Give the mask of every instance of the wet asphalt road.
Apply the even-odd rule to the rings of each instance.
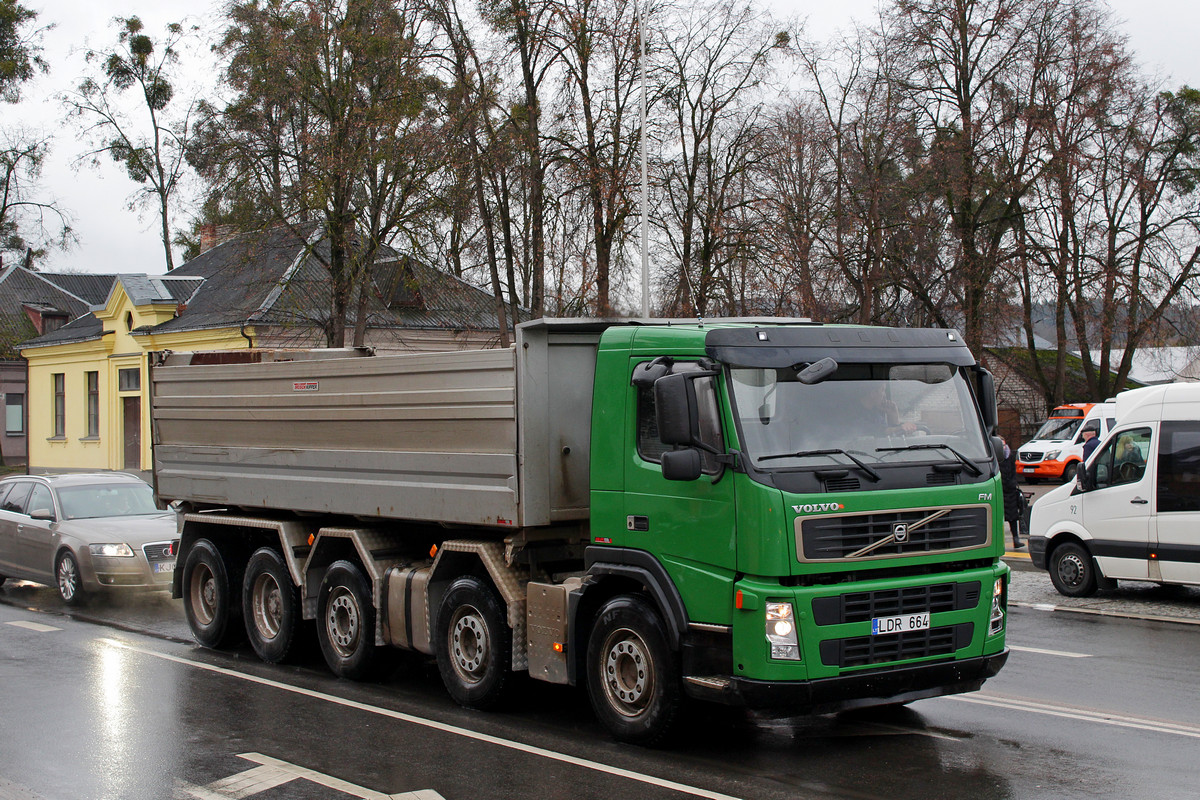
[[[0,586],[0,799],[252,797],[261,800],[399,796],[415,800],[542,797],[583,798],[1059,798],[1127,797],[1194,798],[1200,742],[1200,696],[1194,680],[1200,625],[1136,619],[1142,607],[1176,608],[1181,619],[1200,608],[1200,596],[1136,586],[1109,601],[1105,614],[1056,611],[1038,600],[1045,573],[1015,572],[1009,641],[1014,650],[1005,669],[976,694],[918,702],[898,711],[775,720],[707,707],[696,710],[671,748],[651,750],[614,744],[595,722],[581,690],[526,683],[510,710],[487,714],[464,711],[447,698],[434,668],[423,659],[396,654],[376,681],[356,684],[331,678],[314,649],[295,666],[263,665],[247,650],[219,654],[192,645],[179,603],[159,594],[133,600],[108,599],[68,613],[51,590],[21,583]]]

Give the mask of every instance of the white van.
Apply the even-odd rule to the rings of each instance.
[[[1088,596],[1099,587],[1111,588],[1119,579],[1181,584],[1200,584],[1200,383],[1155,386],[1123,392],[1116,397],[1116,424],[1073,483],[1060,486],[1040,498],[1032,508],[1029,542],[1031,560],[1037,568],[1047,569],[1058,592],[1070,596]]]
[[[1084,431],[1093,431],[1102,441],[1115,423],[1115,401],[1111,398],[1103,403],[1076,403],[1057,407],[1031,440],[1021,445],[1017,452],[1017,474],[1028,483],[1036,483],[1042,479],[1072,482],[1078,468],[1083,462]]]

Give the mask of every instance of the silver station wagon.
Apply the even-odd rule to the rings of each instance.
[[[0,584],[10,578],[56,586],[65,603],[80,604],[88,593],[110,589],[169,589],[174,570],[178,540],[174,515],[156,508],[152,487],[137,477],[122,473],[92,473],[55,476],[14,476],[0,480]]]

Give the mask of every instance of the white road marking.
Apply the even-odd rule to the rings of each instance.
[[[1120,727],[1177,735],[1200,739],[1200,725],[1185,724],[1150,718],[1135,717],[1104,711],[1055,704],[1041,700],[1028,700],[978,692],[972,694],[950,695],[942,699],[1007,709]]]
[[[104,641],[115,647],[265,686],[424,727],[544,758],[709,800],[741,800],[732,796],[707,790],[582,758],[498,737],[388,709],[346,699],[320,692],[164,653],[109,639]]]
[[[1063,657],[1068,658],[1089,658],[1094,656],[1088,654],[1066,651],[1062,651],[1047,649],[1017,646],[1009,644],[1009,649],[1015,651]]]
[[[368,789],[316,771],[257,753],[238,754],[243,759],[259,764],[259,766],[213,782],[204,786],[198,786],[182,781],[177,782],[179,790],[198,800],[240,800],[277,787],[298,779],[308,781],[365,800],[445,800],[440,794],[431,790],[421,790],[390,795]]]
[[[60,628],[31,621],[20,620],[16,621],[11,621],[6,624],[16,627],[22,628],[37,632],[46,632],[63,630]]]

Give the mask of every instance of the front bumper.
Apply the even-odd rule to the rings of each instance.
[[[1040,536],[1030,536],[1028,539],[1028,544],[1030,559],[1033,566],[1039,569],[1047,570],[1047,538]]]
[[[1067,462],[1059,461],[1027,462],[1016,461],[1016,472],[1018,477],[1033,478],[1052,480],[1062,480]]]
[[[970,659],[921,664],[891,669],[871,670],[828,678],[797,682],[763,681],[736,677],[720,678],[685,678],[686,692],[699,699],[752,708],[765,708],[794,714],[821,714],[879,705],[905,703],[917,700],[978,690],[987,679],[996,675],[1006,662],[1009,652],[1007,648],[999,653]]]
[[[170,590],[174,571],[162,572],[155,572],[153,564],[149,563],[140,551],[133,557],[84,556],[80,558],[81,575],[85,589],[92,591],[112,588],[150,590]]]

